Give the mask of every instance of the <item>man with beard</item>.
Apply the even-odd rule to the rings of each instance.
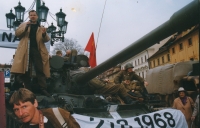
[[[70,114],[69,112],[63,109],[59,108],[50,108],[38,110],[37,107],[38,107],[38,103],[36,99],[36,97],[32,92],[27,89],[23,88],[18,89],[20,90],[14,92],[10,99],[10,103],[13,107],[14,112],[17,117],[21,120],[23,124],[22,124],[21,128],[61,128],[65,127],[72,128],[80,128],[79,124],[76,121]],[[58,116],[60,112],[60,117],[58,121],[57,114]],[[60,120],[62,120],[63,124],[62,125]]]

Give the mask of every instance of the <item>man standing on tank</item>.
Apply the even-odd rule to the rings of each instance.
[[[136,80],[140,82],[140,86],[141,86],[143,92],[140,92],[144,95],[148,93],[147,92],[145,86],[149,85],[148,84],[148,83],[144,81],[144,79],[136,74],[133,70],[134,67],[133,66],[131,63],[127,63],[125,66],[125,70],[120,71],[116,76],[115,75],[114,82],[117,84],[121,84],[124,80],[125,82],[125,78],[127,77],[131,78],[128,80],[133,81],[131,80]]]
[[[12,73],[17,74],[21,74],[21,78],[24,84],[26,89],[31,89],[30,82],[31,82],[30,73],[30,61],[34,66],[34,70],[35,68],[37,80],[40,88],[40,92],[46,96],[50,96],[50,94],[46,91],[47,87],[46,82],[46,78],[51,76],[50,75],[49,60],[49,55],[44,43],[49,41],[50,39],[47,33],[46,32],[46,28],[42,27],[37,20],[38,20],[38,16],[36,11],[32,9],[29,13],[29,19],[31,19],[27,22],[22,23],[15,32],[15,35],[20,38],[20,41],[16,52],[14,61],[11,70]]]

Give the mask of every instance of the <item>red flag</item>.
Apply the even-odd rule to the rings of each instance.
[[[90,52],[89,63],[91,67],[92,68],[96,66],[97,65],[96,62],[96,51],[95,44],[94,35],[93,32],[90,38],[86,47],[85,46],[85,51],[86,51]]]

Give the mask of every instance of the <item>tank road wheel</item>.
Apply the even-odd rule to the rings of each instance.
[[[160,94],[156,94],[155,99],[156,100],[162,101],[160,100],[162,100],[162,96]]]
[[[165,100],[165,104],[166,102],[165,107],[169,107],[170,106],[169,103],[169,95],[168,94],[164,96],[166,97],[164,98]]]

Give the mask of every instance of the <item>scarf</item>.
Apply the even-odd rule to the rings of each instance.
[[[182,98],[180,98],[182,102],[183,106],[184,105],[186,104],[187,96],[186,96]]]

